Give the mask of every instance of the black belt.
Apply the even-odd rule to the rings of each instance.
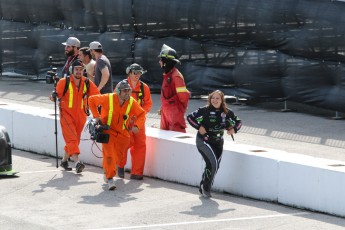
[[[198,136],[202,138],[203,140],[208,141],[215,142],[222,141],[223,139],[223,137],[217,137],[205,135],[200,135],[202,134],[198,133]]]

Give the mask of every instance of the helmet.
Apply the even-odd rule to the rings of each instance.
[[[157,56],[160,58],[164,58],[172,60],[178,63],[180,63],[180,60],[179,62],[178,57],[176,51],[170,47],[164,44],[162,45],[164,46],[162,46],[160,54]]]
[[[136,72],[136,71],[141,73],[142,74],[146,73],[147,71],[142,68],[144,67],[142,67],[138,64],[134,63],[132,64],[126,68],[126,74],[129,74],[131,71]]]
[[[131,89],[131,88],[127,80],[128,79],[126,79],[121,81],[116,85],[115,90],[116,94],[118,94],[119,95],[121,90],[128,89],[132,90]]]

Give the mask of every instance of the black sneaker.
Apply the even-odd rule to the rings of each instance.
[[[78,162],[76,165],[76,173],[81,173],[85,167],[85,166],[82,162]]]
[[[130,179],[139,180],[143,180],[143,176],[142,175],[138,175],[132,174],[130,175]]]
[[[118,167],[117,171],[118,177],[123,178],[124,178],[124,174],[125,174],[124,168],[122,168]]]
[[[63,168],[67,171],[71,171],[72,169],[69,167],[68,162],[69,161],[61,161],[60,166]]]

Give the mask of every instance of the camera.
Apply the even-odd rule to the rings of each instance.
[[[57,68],[53,67],[53,65],[52,60],[53,60],[52,56],[49,56],[49,61],[51,70],[47,71],[46,76],[46,83],[49,84],[57,83],[59,79],[57,75]]]
[[[56,71],[57,73],[57,68],[53,67],[51,70],[47,71],[46,76],[46,83],[49,84],[53,84],[56,79],[58,82],[58,77]]]
[[[99,121],[98,123],[95,119],[91,119],[87,125],[88,129],[89,129],[90,137],[91,140],[94,140],[99,143],[108,143],[109,141],[109,134],[103,133],[104,130],[108,130],[111,128],[107,125],[102,125]]]

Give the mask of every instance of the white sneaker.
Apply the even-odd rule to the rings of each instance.
[[[113,179],[108,179],[108,190],[114,190],[116,188],[115,183]]]

